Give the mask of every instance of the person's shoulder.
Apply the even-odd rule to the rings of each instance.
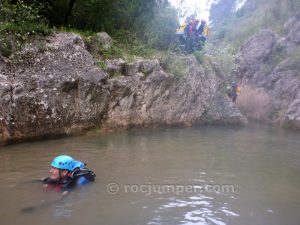
[[[91,170],[87,168],[83,168],[78,170],[73,174],[73,183],[76,183],[78,185],[82,185],[86,184],[95,180],[96,174]]]

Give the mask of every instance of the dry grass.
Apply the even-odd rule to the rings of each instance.
[[[244,84],[240,86],[241,88],[241,93],[239,97],[238,95],[237,102],[237,106],[241,113],[249,119],[252,120],[256,120],[260,121],[263,120],[267,120],[270,113],[271,105],[271,98],[264,90],[255,88]]]

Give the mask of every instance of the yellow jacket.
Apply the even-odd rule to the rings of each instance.
[[[186,26],[186,24],[181,24],[177,30],[176,31],[177,34],[183,34]]]
[[[209,27],[207,25],[204,27],[203,34],[205,37],[211,36],[210,35],[211,33]]]

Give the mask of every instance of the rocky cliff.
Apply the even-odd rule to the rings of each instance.
[[[240,51],[238,76],[244,83],[249,84],[257,88],[264,89],[272,100],[270,105],[269,118],[272,122],[283,125],[287,125],[293,128],[300,129],[300,68],[299,64],[300,56],[300,21],[298,16],[291,19],[285,24],[282,35],[276,34],[270,30],[264,30],[250,38],[242,47]],[[255,98],[258,96],[252,96]]]
[[[46,38],[36,39],[27,44],[22,50],[9,59],[0,57],[0,144],[31,139],[73,134],[97,127],[110,129],[125,128],[137,126],[172,125],[188,125],[208,123],[229,123],[240,124],[246,121],[235,106],[218,88],[219,82],[212,69],[205,69],[191,56],[181,56],[187,68],[181,79],[177,79],[174,75],[163,70],[160,61],[156,59],[137,59],[131,62],[127,62],[121,59],[106,60],[107,67],[105,71],[96,64],[93,57],[87,49],[81,37],[71,33],[57,33]]]

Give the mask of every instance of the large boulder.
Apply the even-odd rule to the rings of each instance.
[[[92,44],[94,48],[102,49],[107,50],[111,48],[113,43],[113,41],[111,37],[105,32],[100,32],[93,36],[92,37]]]
[[[104,51],[106,51],[112,48],[113,42],[112,38],[105,32],[100,32],[92,36],[91,36],[85,39],[85,41],[88,51],[92,54],[94,58],[100,58]]]
[[[0,142],[7,142],[11,141],[52,136],[65,135],[80,132],[86,129],[93,127],[100,122],[101,116],[105,111],[109,95],[108,91],[104,89],[102,84],[106,79],[106,74],[94,64],[93,58],[85,48],[81,37],[75,34],[65,33],[58,33],[44,40],[30,44],[14,57],[15,64],[9,68],[1,65],[0,84],[0,114],[1,123],[0,132]]]

